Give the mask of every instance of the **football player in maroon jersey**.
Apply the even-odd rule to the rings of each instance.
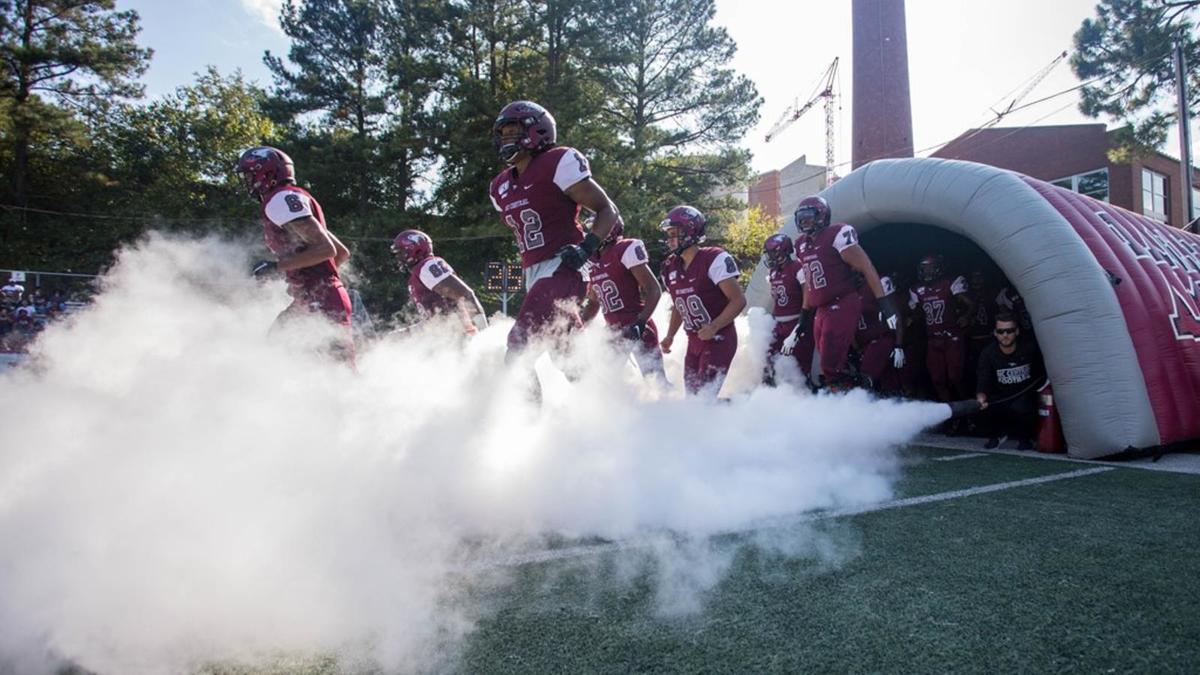
[[[559,320],[568,330],[582,325],[577,309],[585,296],[587,287],[580,271],[618,221],[618,210],[602,188],[593,179],[587,159],[578,150],[557,144],[555,119],[544,107],[529,101],[516,101],[503,107],[493,125],[493,143],[506,167],[491,182],[488,193],[504,224],[512,230],[520,252],[527,290],[509,337],[506,361],[511,362],[535,336],[546,333]],[[578,218],[581,206],[595,213],[592,229],[585,234]],[[538,386],[534,377],[534,396]]]
[[[806,379],[810,377],[814,348],[814,343],[811,331],[792,337],[803,306],[803,272],[801,263],[793,258],[794,246],[791,238],[784,234],[774,234],[766,238],[763,246],[765,262],[769,270],[768,275],[773,300],[772,313],[775,323],[764,372],[764,383],[774,387],[775,381],[775,361],[780,354],[794,356]]]
[[[659,227],[665,234],[668,256],[661,268],[672,302],[670,324],[661,344],[662,351],[669,354],[675,336],[682,325],[687,334],[688,342],[684,365],[685,390],[692,395],[706,389],[716,397],[738,347],[734,320],[747,304],[738,279],[739,271],[736,262],[729,253],[718,247],[704,247],[706,219],[700,211],[690,206],[677,206],[670,211]]]
[[[814,196],[802,199],[794,213],[795,224],[802,236],[797,256],[803,268],[805,282],[804,305],[795,330],[796,335],[804,335],[811,321],[825,384],[832,390],[843,391],[857,384],[848,367],[850,346],[853,342],[862,310],[854,273],[861,274],[874,297],[878,300],[882,319],[889,329],[895,330],[898,324],[898,316],[895,305],[885,292],[875,267],[859,243],[857,233],[851,225],[843,223],[832,224],[829,206],[823,198]]]
[[[926,367],[939,400],[945,402],[964,399],[965,328],[974,309],[967,282],[961,275],[951,279],[945,275],[941,255],[930,254],[921,259],[918,268],[918,283],[910,290],[909,305],[913,310],[920,308],[924,315],[926,331]]]
[[[602,309],[607,325],[627,341],[643,374],[665,378],[656,325],[651,317],[661,298],[661,288],[649,266],[649,259],[645,245],[640,239],[623,237],[623,224],[619,219],[609,235],[601,244],[592,260],[587,296],[582,311],[582,321],[589,321]]]
[[[338,358],[353,362],[354,348],[351,333],[351,303],[337,268],[349,258],[349,251],[327,227],[321,206],[306,190],[297,186],[292,159],[277,148],[262,146],[244,151],[239,158],[236,170],[251,197],[260,203],[265,242],[275,259],[258,261],[252,268],[253,275],[260,278],[282,272],[293,301],[276,319],[276,326],[294,316],[317,312],[345,329],[345,336],[330,347]]]
[[[870,289],[859,274],[860,284],[858,290],[862,309],[855,338],[855,342],[861,358],[860,372],[870,379],[874,390],[887,395],[899,394],[901,386],[900,371],[905,367],[906,357],[903,347],[903,321],[899,321],[893,330],[882,320],[880,306]],[[896,290],[890,277],[881,275],[880,280],[886,296],[897,307]]]
[[[471,336],[487,326],[486,315],[474,292],[454,271],[444,259],[433,254],[432,239],[422,231],[410,229],[401,232],[394,238],[391,249],[400,271],[408,276],[408,287],[410,298],[417,308],[421,316],[426,319],[453,312],[461,319],[465,332]]]

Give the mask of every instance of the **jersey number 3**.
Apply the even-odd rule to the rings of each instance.
[[[505,215],[505,223],[517,236],[518,249],[523,252],[542,247],[546,243],[542,230],[543,225],[539,214],[532,209],[526,208],[519,212],[520,224],[511,214]]]

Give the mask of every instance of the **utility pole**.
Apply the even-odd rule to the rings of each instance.
[[[1186,76],[1187,68],[1183,36],[1176,35],[1174,49],[1174,61],[1175,65],[1180,145],[1181,177],[1184,213],[1185,229],[1194,231],[1193,176],[1193,165],[1191,149],[1190,117],[1189,113]]]

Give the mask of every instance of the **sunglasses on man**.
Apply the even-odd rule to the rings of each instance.
[[[994,331],[996,335],[1002,335],[1015,334],[1017,330],[1016,328],[998,328]]]

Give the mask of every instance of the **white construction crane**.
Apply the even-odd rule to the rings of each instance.
[[[783,113],[778,120],[766,134],[765,141],[769,142],[801,117],[819,101],[823,99],[825,110],[826,142],[825,186],[832,185],[833,179],[835,136],[834,113],[836,94],[837,74],[839,59],[835,58],[821,77],[816,92],[801,104],[798,97]]]

